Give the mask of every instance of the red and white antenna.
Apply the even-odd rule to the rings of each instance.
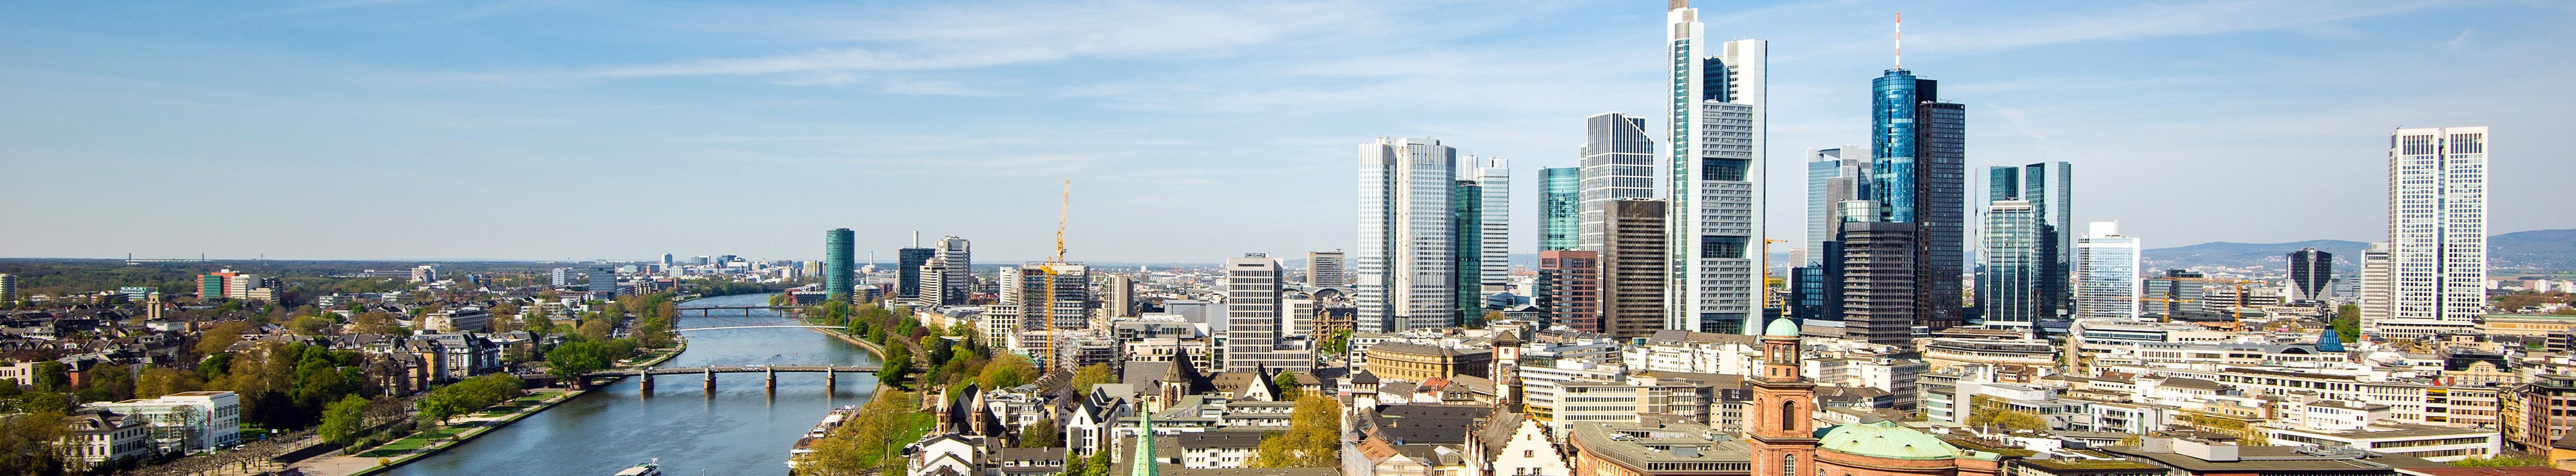
[[[1899,11],[1895,16],[1895,65],[1897,69],[1902,69],[1902,50],[1901,46],[1902,34],[1902,15]]]

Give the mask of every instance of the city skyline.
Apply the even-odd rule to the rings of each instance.
[[[0,30],[18,64],[3,73],[15,137],[0,149],[27,176],[86,176],[111,168],[118,193],[88,192],[86,180],[36,181],[0,192],[0,201],[40,205],[0,217],[0,226],[51,231],[0,238],[8,256],[332,259],[647,259],[666,252],[815,260],[811,230],[850,226],[858,250],[892,251],[912,230],[977,238],[996,263],[1046,256],[1055,180],[1075,179],[1069,257],[1092,262],[1214,262],[1250,249],[1281,254],[1352,248],[1343,215],[1218,213],[1253,206],[1348,209],[1347,145],[1374,137],[1436,137],[1468,154],[1514,160],[1513,254],[1537,250],[1537,169],[1576,166],[1586,116],[1619,110],[1660,125],[1655,27],[1662,4],[1502,5],[1026,5],[694,7],[466,5],[352,2],[230,9],[118,5],[14,5]],[[2573,135],[2547,119],[2571,94],[2547,86],[2571,67],[2530,58],[2564,57],[2570,33],[2542,26],[2568,9],[2551,4],[2296,4],[2209,2],[2144,6],[1902,5],[1916,20],[1912,67],[1948,83],[1944,97],[1971,104],[1969,167],[2069,160],[2088,169],[2075,222],[2114,220],[2160,244],[2384,238],[2384,135],[2400,127],[2483,124],[2509,134],[2517,150],[2563,150]],[[1803,153],[1866,139],[1865,82],[1889,65],[1886,23],[1900,4],[1705,5],[1711,41],[1762,37],[1772,52],[1766,165],[1766,236],[1801,241]],[[2493,172],[2490,233],[2561,227],[2542,180],[2576,170],[2562,161],[2507,161]],[[648,195],[680,195],[678,207],[599,207],[518,226],[524,241],[477,243],[404,230],[419,223],[475,223],[510,205],[579,210],[604,198]],[[414,189],[357,200],[311,201],[317,194],[243,190],[303,173],[348,178],[312,191],[400,176]],[[675,229],[647,236],[610,233],[618,224],[711,217],[761,225]],[[1027,29],[924,29],[1002,13],[1050,17],[1062,23]],[[2429,60],[2426,82],[2368,80],[2390,54]],[[292,219],[257,220],[172,206],[202,195]],[[1241,239],[1208,245],[1167,238],[1176,216]],[[926,197],[959,184],[992,191],[954,202],[972,214],[938,215]],[[1192,28],[1083,39],[1100,25],[1132,21]],[[992,115],[1018,137],[999,137],[965,127],[960,114]],[[1044,47],[1008,56],[949,44],[961,40]],[[1226,82],[1257,64],[1277,68],[1282,82]],[[1207,160],[1194,153],[1214,143],[1236,144],[1235,160]],[[675,167],[727,167],[738,179],[706,180]],[[1298,123],[1249,136],[1221,130],[1254,124]],[[2245,203],[2285,203],[2313,213],[2277,214]],[[1069,81],[1023,88],[1029,74]],[[198,230],[190,241],[167,240],[169,229]],[[2281,187],[2289,173],[2321,186]]]

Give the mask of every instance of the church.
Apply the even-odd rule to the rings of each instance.
[[[1997,476],[2003,465],[1999,454],[1962,449],[1928,433],[1886,421],[1839,425],[1819,430],[1814,427],[1815,384],[1802,377],[1798,326],[1786,318],[1773,320],[1764,330],[1763,371],[1751,381],[1751,408],[1747,420],[1751,476]]]

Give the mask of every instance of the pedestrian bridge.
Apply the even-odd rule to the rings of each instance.
[[[743,365],[739,366],[672,367],[662,367],[634,370],[606,370],[587,373],[584,377],[610,377],[633,376],[640,378],[640,390],[649,393],[654,389],[655,375],[703,375],[703,387],[709,392],[714,392],[718,373],[759,373],[765,375],[765,386],[771,393],[776,391],[777,373],[824,373],[827,392],[837,388],[837,374],[844,372],[877,372],[882,367],[871,365]]]

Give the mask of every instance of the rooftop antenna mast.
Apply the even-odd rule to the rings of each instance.
[[[1895,65],[1896,69],[1902,69],[1902,50],[1901,46],[1902,32],[1902,14],[1899,12],[1895,14],[1895,32],[1894,41]]]

